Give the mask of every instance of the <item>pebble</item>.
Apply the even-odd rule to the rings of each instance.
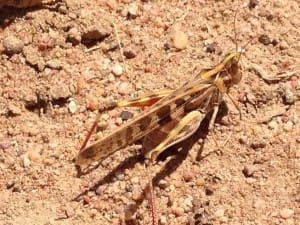
[[[159,220],[159,224],[162,225],[168,224],[167,223],[167,217],[163,215],[161,216],[160,216]]]
[[[279,8],[283,8],[286,4],[287,3],[283,0],[277,0],[273,1],[274,6]]]
[[[111,73],[109,73],[107,78],[108,78],[109,83],[110,82],[114,82],[115,80],[115,76]]]
[[[125,174],[122,172],[116,172],[115,177],[118,179],[116,180],[123,181],[125,178]]]
[[[76,112],[77,108],[77,105],[76,104],[73,100],[69,102],[71,103],[68,104],[68,108],[71,113],[74,114]]]
[[[128,9],[128,17],[131,19],[133,19],[137,17],[138,16],[139,8],[138,4],[134,2],[129,5],[127,11]]]
[[[139,177],[133,177],[130,179],[131,183],[136,184],[138,184],[140,182]]]
[[[127,184],[125,187],[126,192],[132,192],[133,190],[133,185],[131,184]]]
[[[123,122],[123,120],[122,119],[118,117],[115,122],[115,124],[118,124],[116,125],[121,126]]]
[[[256,149],[263,148],[267,145],[266,144],[263,140],[258,139],[254,139],[254,141],[253,139],[250,145],[251,148]]]
[[[98,212],[97,209],[94,208],[89,211],[89,215],[92,219],[93,218],[97,215]]]
[[[98,100],[95,96],[91,95],[90,94],[87,98],[88,103],[88,107],[87,108],[93,111],[98,109],[99,108],[99,104]]]
[[[292,76],[290,81],[291,85],[292,88],[295,89],[298,87],[298,78],[296,76]]]
[[[285,123],[283,127],[284,130],[287,131],[291,131],[293,128],[293,122],[291,121],[289,121]]]
[[[118,92],[123,95],[126,95],[131,93],[132,92],[132,88],[131,88],[129,83],[127,82],[124,82],[120,83],[120,84],[118,88]]]
[[[254,178],[250,177],[251,178],[247,178],[246,181],[247,184],[253,184],[257,182],[258,181]]]
[[[73,94],[70,91],[68,86],[62,83],[62,84],[55,85],[51,86],[49,91],[48,92],[49,95],[51,99],[56,100],[60,100],[58,99],[64,98],[64,99],[68,98]],[[44,95],[39,95],[38,97],[42,100],[48,101],[48,97]]]
[[[82,39],[80,31],[75,27],[74,27],[70,29],[68,33],[67,40],[68,41],[72,43],[74,45],[76,45],[80,43]]]
[[[224,215],[224,211],[225,213],[224,209],[219,209],[215,211],[214,216],[220,218],[218,217],[223,217]]]
[[[107,0],[105,1],[101,1],[101,3],[108,7],[112,10],[117,8],[118,6],[117,1],[115,0]]]
[[[12,143],[7,141],[8,142],[5,141],[3,142],[1,142],[0,145],[0,149],[4,150],[10,148],[8,147],[12,146]]]
[[[219,47],[218,43],[214,42],[213,43],[207,46],[206,51],[210,53],[214,53],[218,55],[221,55],[222,54],[222,50],[220,46]]]
[[[162,180],[159,180],[158,185],[161,189],[164,189],[168,187],[169,186],[169,182],[164,179],[160,179]]]
[[[9,189],[10,189],[17,183],[13,180],[8,181],[6,184],[6,188]]]
[[[214,191],[213,187],[209,186],[206,186],[205,189],[205,193],[208,197],[209,196],[213,195]]]
[[[239,143],[242,144],[247,144],[248,140],[247,136],[245,135],[241,135],[239,138]]]
[[[17,183],[12,187],[12,192],[16,192],[20,193],[22,189],[21,186],[21,184]]]
[[[186,171],[183,176],[183,178],[185,182],[189,182],[192,181],[192,180],[194,176],[194,174],[190,171]]]
[[[25,168],[30,166],[31,163],[28,157],[28,154],[25,154],[23,157],[22,164],[23,162],[23,167]]]
[[[222,223],[225,224],[228,224],[228,217],[224,216],[221,217],[220,216],[218,220]]]
[[[3,42],[4,52],[9,55],[17,54],[23,51],[24,45],[23,41],[18,38],[17,37],[13,35],[10,35],[4,39]]]
[[[106,129],[108,129],[106,128],[110,125],[108,123],[104,121],[100,121],[98,124],[98,128],[100,131],[104,131]]]
[[[250,0],[249,3],[249,8],[252,9],[256,7],[259,3],[259,1],[257,0]]]
[[[29,150],[28,155],[29,160],[33,162],[41,162],[42,160],[42,158],[40,154],[40,149],[36,148],[33,148]]]
[[[274,17],[273,13],[270,11],[265,9],[265,10],[262,9],[259,13],[258,15],[262,17],[264,17],[268,19],[268,20],[272,20]],[[276,40],[272,40],[271,44],[272,43],[274,45],[278,44],[277,43],[277,42]]]
[[[144,68],[145,73],[151,73],[153,70],[152,66],[150,64],[146,64]]]
[[[93,202],[93,206],[95,210],[96,209],[99,211],[107,211],[111,209],[111,207],[108,201],[100,199],[97,199],[97,200]]]
[[[86,81],[82,78],[80,78],[77,80],[76,91],[78,93],[80,93],[87,85]]]
[[[23,49],[23,54],[25,58],[27,63],[32,66],[37,68],[39,71],[43,71],[43,70],[45,67],[45,63],[43,59],[40,55],[37,49],[36,49],[31,46],[25,46]]]
[[[121,117],[122,121],[126,121],[127,120],[133,118],[133,116],[134,116],[132,112],[128,111],[122,111],[121,113]]]
[[[115,64],[112,68],[112,72],[115,76],[119,76],[122,75],[123,71],[123,69],[121,65],[119,64]]]
[[[181,207],[175,206],[177,207],[173,207],[172,210],[173,214],[177,217],[183,216],[184,214],[184,209]]]
[[[292,209],[285,208],[281,210],[280,213],[280,217],[283,219],[287,219],[293,216],[294,212]]]
[[[17,115],[21,115],[22,113],[21,109],[19,107],[12,103],[9,103],[8,108],[8,112],[15,116]]]
[[[185,49],[187,47],[188,43],[188,36],[183,31],[177,30],[179,31],[175,31],[173,35],[173,44],[176,49],[181,50]]]
[[[83,203],[85,204],[89,204],[91,202],[91,198],[89,196],[85,195],[83,198]]]
[[[143,199],[143,191],[139,185],[134,185],[133,188],[132,195],[132,199],[135,201],[139,201]]]
[[[132,206],[129,206],[125,208],[124,213],[124,217],[125,221],[133,220],[135,219],[135,215],[136,207]]]
[[[187,198],[184,199],[183,203],[185,212],[187,212],[191,211],[191,210],[193,207],[193,197],[189,195],[188,194]]]
[[[26,127],[26,132],[27,132],[29,136],[34,137],[32,136],[36,136],[41,132],[39,131],[41,130],[36,127],[28,127],[27,129]]]
[[[105,184],[98,186],[95,192],[96,192],[97,195],[102,195],[107,188],[107,185]]]
[[[64,5],[60,5],[58,8],[58,12],[62,13],[63,14],[67,14],[68,10],[66,6]]]
[[[284,50],[289,48],[289,44],[285,41],[281,41],[279,44],[279,46],[280,50]]]
[[[174,191],[176,189],[175,185],[171,184],[169,187],[170,192],[171,191]]]
[[[261,35],[260,35],[259,39],[258,37],[259,42],[265,45],[267,45],[271,44],[271,41],[268,35],[264,34],[263,34]]]
[[[102,24],[96,24],[94,25],[89,26],[83,31],[82,38],[82,39],[89,40],[102,40],[110,35],[112,31],[112,28],[107,24],[108,25]]]
[[[284,100],[284,104],[289,105],[291,105],[295,103],[296,99],[296,98],[291,87],[285,86],[284,89],[284,94],[283,98]]]
[[[253,176],[253,174],[257,171],[257,167],[254,165],[245,165],[242,171],[245,176],[245,177],[249,177]]]
[[[131,47],[127,47],[123,49],[123,54],[127,59],[131,59],[136,57],[137,56],[137,52],[136,47],[135,49],[132,45]]]
[[[65,209],[65,213],[68,218],[70,218],[74,216],[75,214],[75,212],[73,208],[71,207],[66,207]]]
[[[278,128],[278,123],[275,121],[273,120],[268,123],[268,128],[272,130],[277,130]]]
[[[260,198],[256,199],[253,203],[253,207],[256,209],[261,209],[261,210],[266,208],[266,201]]]
[[[50,60],[46,62],[46,66],[52,69],[56,69],[58,70],[62,68],[62,65],[60,60],[58,59],[53,59],[51,60]]]

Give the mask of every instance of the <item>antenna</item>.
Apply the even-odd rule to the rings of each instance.
[[[238,51],[237,35],[236,28],[236,22],[237,14],[239,7],[239,0],[238,3],[234,16],[234,38],[236,47],[236,51]]]

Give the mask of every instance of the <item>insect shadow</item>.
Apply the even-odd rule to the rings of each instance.
[[[212,116],[212,112],[207,114],[205,118],[202,121],[199,127],[195,133],[185,140],[172,146],[159,155],[157,161],[162,161],[171,156],[172,157],[163,167],[152,179],[153,186],[158,186],[159,181],[163,179],[173,173],[186,158],[190,149],[191,149],[196,142],[200,139],[204,140],[201,144],[200,148],[197,155],[196,160],[200,161],[210,154],[202,155],[204,149],[205,141],[209,132],[209,123]],[[126,169],[133,168],[135,164],[144,160],[144,154],[140,153],[140,154],[127,158],[96,183],[88,189],[84,191],[71,200],[78,201],[86,194],[91,191],[95,191],[99,186],[113,182],[115,178],[115,174]],[[134,203],[126,207],[130,208],[134,213],[135,213],[144,200],[147,192],[147,186],[137,198],[138,200]],[[216,122],[220,121],[222,117],[228,114],[228,108],[225,102],[222,102],[219,107],[219,111],[216,118]],[[97,169],[100,165],[100,163],[95,166],[84,171],[77,167],[77,176],[85,175],[93,170]],[[129,219],[125,224],[132,224]]]
[[[63,5],[62,0],[56,0],[55,2],[46,4],[34,5],[30,6],[30,5],[22,7],[16,7],[24,4],[21,3],[23,2],[18,0],[19,1],[8,1],[7,2],[12,4],[12,6],[6,5],[3,6],[0,10],[0,26],[3,30],[4,29],[14,23],[16,19],[20,18],[24,18],[27,14],[32,12],[46,9],[53,12],[58,12],[58,8],[62,3]],[[16,6],[14,8],[13,3],[14,2],[15,2]],[[21,2],[20,4],[17,3]]]

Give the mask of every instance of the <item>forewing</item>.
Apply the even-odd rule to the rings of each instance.
[[[222,100],[222,94],[215,88],[211,88],[211,94],[207,98],[203,100],[200,96],[197,100],[197,98],[192,101],[188,102],[185,106],[185,110],[182,114],[177,117],[154,130],[144,137],[143,142],[143,147],[145,152],[149,152],[157,146],[163,141],[164,141],[170,132],[177,126],[180,121],[187,113],[191,111],[191,109],[200,111],[201,113],[199,117],[195,118],[187,124],[181,132],[174,138],[172,142],[165,146],[162,151],[163,151],[172,146],[183,141],[188,138],[195,133],[198,129],[202,121],[210,111],[212,111],[215,105],[219,105]]]
[[[163,121],[170,120],[183,113],[185,110],[186,103],[191,102],[196,99],[200,99],[202,101],[209,96],[215,87],[208,83],[201,80],[196,80],[184,86],[168,96],[165,97],[143,112],[140,116],[114,131],[109,135],[80,151],[75,163],[80,165],[84,164],[88,164],[94,161],[102,160],[116,151],[140,139],[159,127]]]

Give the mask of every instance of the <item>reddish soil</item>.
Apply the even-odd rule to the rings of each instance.
[[[100,163],[98,167],[79,177],[74,161],[79,148],[95,118],[98,108],[110,100],[126,99],[156,90],[178,88],[193,77],[203,68],[209,68],[220,62],[226,53],[235,48],[234,27],[233,22],[237,4],[240,4],[236,22],[237,41],[240,47],[252,39],[241,61],[243,78],[239,85],[233,87],[230,94],[241,110],[242,119],[231,100],[225,96],[229,112],[216,123],[213,132],[204,137],[205,131],[200,129],[183,147],[177,154],[169,154],[150,169],[154,185],[156,217],[160,224],[230,224],[239,225],[286,224],[300,224],[300,104],[299,100],[300,48],[300,5],[298,0],[252,1],[153,1],[109,0],[87,1],[63,0],[27,7],[31,1],[22,1],[23,5],[14,5],[14,1],[2,1],[0,12],[0,56],[0,224],[38,224],[44,225],[75,224],[151,224],[151,215],[148,195],[143,195],[149,179],[144,167],[140,144],[120,150]],[[101,123],[104,135],[126,122],[120,117],[123,110],[119,108],[102,114]],[[112,23],[116,26],[122,47],[123,57],[118,46],[118,41]],[[222,147],[222,154],[216,154],[217,147],[213,139]],[[125,109],[137,115],[141,109]],[[122,61],[124,56],[126,71]]]

